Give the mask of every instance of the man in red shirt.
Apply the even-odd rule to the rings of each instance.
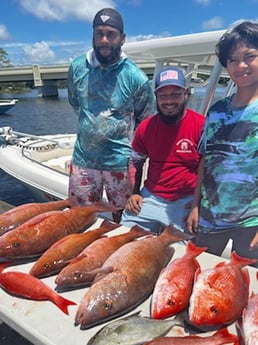
[[[129,162],[129,177],[131,188],[131,193],[122,216],[121,224],[131,227],[136,224],[155,233],[159,232],[162,227],[172,224],[186,230],[185,219],[189,213],[196,184],[198,167],[201,157],[197,150],[198,144],[205,119],[204,116],[186,107],[188,92],[184,75],[182,70],[176,67],[169,66],[159,71],[155,78],[155,91],[158,113],[143,120],[137,128],[132,144],[133,150]],[[144,162],[148,159],[147,177],[144,182],[143,188],[141,189]]]

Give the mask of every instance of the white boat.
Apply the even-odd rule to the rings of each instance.
[[[67,198],[68,192],[68,185],[69,167],[71,158],[76,135],[74,134],[47,135],[42,137],[14,131],[9,127],[2,127],[0,130],[0,137],[4,139],[4,143],[0,148],[0,167],[7,173],[22,182],[30,191],[34,199],[40,202]]]
[[[0,114],[6,113],[8,111],[15,106],[18,101],[18,99],[0,99]]]
[[[24,184],[28,187],[34,199],[38,201],[46,201],[66,198],[68,194],[68,181],[69,167],[75,139],[75,134],[61,134],[55,135],[37,136],[25,133],[15,132],[12,128],[4,127],[0,129],[0,139],[2,138],[4,142],[0,149],[0,168]],[[184,68],[186,77],[189,81],[189,87],[201,86],[205,87],[205,91],[199,111],[205,114],[213,98],[220,75],[227,76],[226,72],[216,60],[216,57],[214,52],[216,43],[224,31],[215,31],[196,34],[185,35],[138,42],[127,43],[124,49],[127,55],[136,61],[143,69],[152,68],[154,73],[164,65],[170,64],[179,65]],[[198,73],[204,74],[208,76],[207,81],[202,83],[198,77]],[[224,96],[232,90],[232,86],[229,82]]]

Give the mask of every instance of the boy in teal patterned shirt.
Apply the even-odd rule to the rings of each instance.
[[[189,231],[196,234],[196,244],[202,246],[208,246],[208,252],[218,255],[221,255],[228,241],[232,238],[232,251],[235,250],[240,256],[258,259],[258,126],[258,23],[245,21],[225,33],[217,45],[216,53],[222,66],[227,68],[228,74],[235,83],[237,87],[236,93],[231,96],[217,102],[209,109],[202,136],[199,146],[199,151],[203,156],[199,169],[197,186],[191,211],[187,220],[187,227]]]

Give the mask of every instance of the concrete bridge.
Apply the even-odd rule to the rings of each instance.
[[[66,80],[69,64],[62,64],[58,65],[35,65],[29,66],[7,67],[0,67],[0,82],[11,82],[32,81],[34,82],[34,86],[38,88],[39,94],[44,97],[53,96],[58,96],[58,92],[57,83],[58,80]]]
[[[16,82],[33,81],[36,88],[38,88],[39,95],[43,97],[58,96],[58,87],[57,82],[60,80],[67,80],[67,75],[69,64],[51,65],[40,65],[36,64],[31,66],[5,67],[0,67],[0,82]],[[148,74],[152,76],[154,68],[154,64],[140,64],[139,66]]]

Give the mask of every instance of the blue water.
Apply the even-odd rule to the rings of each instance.
[[[6,95],[0,94],[1,98],[16,98],[20,100],[8,113],[0,115],[0,127],[9,126],[15,131],[39,135],[47,134],[66,133],[74,133],[76,130],[77,119],[70,106],[67,99],[67,90],[61,89],[63,90],[59,90],[59,98],[44,98],[38,97],[37,89],[24,94]],[[8,175],[0,169],[0,200],[4,201],[13,205],[17,206],[25,203],[34,201],[28,190],[20,183],[15,179]],[[197,90],[189,99],[189,106],[196,110],[198,110],[205,92]]]

